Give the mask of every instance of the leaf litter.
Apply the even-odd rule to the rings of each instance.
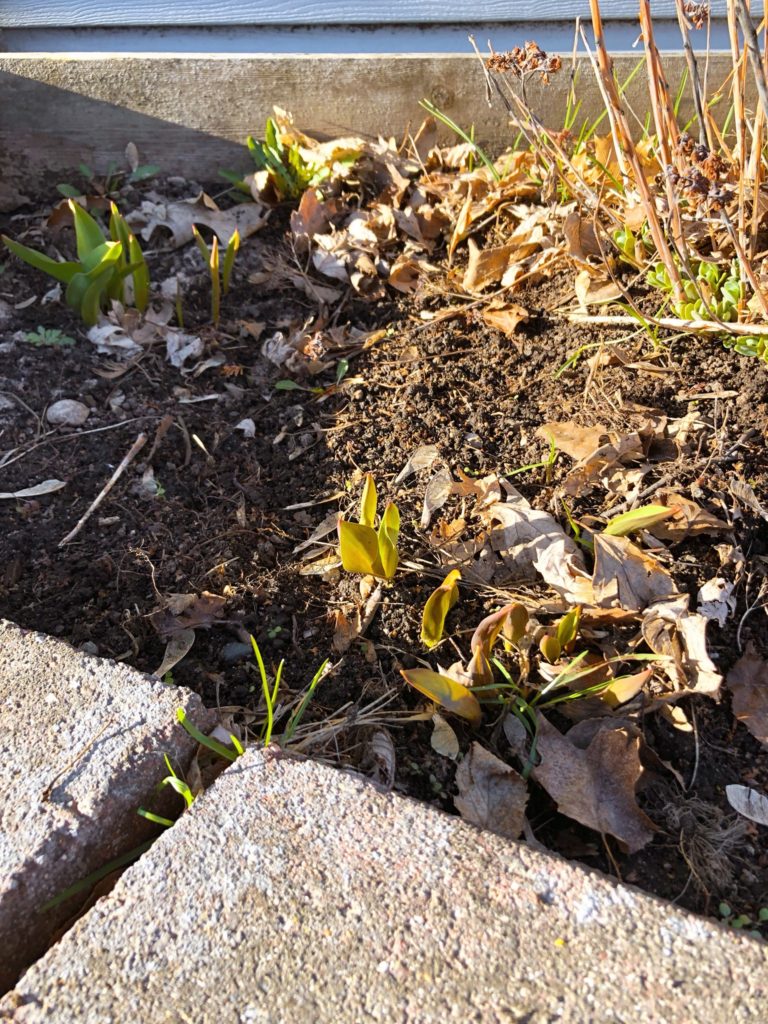
[[[551,384],[532,342],[549,319],[539,294],[576,296],[585,307],[608,301],[617,288],[593,266],[599,250],[592,225],[571,206],[540,205],[532,154],[514,154],[496,180],[486,167],[470,166],[468,147],[440,147],[428,122],[418,135],[419,159],[392,140],[318,142],[299,132],[285,113],[275,114],[283,136],[335,176],[330,190],[308,189],[281,225],[287,245],[261,245],[279,215],[264,176],[245,179],[257,202],[222,207],[201,190],[182,200],[150,188],[128,218],[144,240],[164,251],[173,284],[144,318],[114,305],[91,333],[96,375],[108,385],[123,376],[130,394],[139,362],[158,373],[158,353],[176,375],[174,399],[182,410],[171,433],[182,454],[138,469],[153,489],[139,499],[162,507],[164,466],[173,481],[180,466],[217,507],[192,534],[206,553],[199,573],[172,563],[171,545],[145,541],[147,559],[159,561],[164,587],[153,608],[137,593],[155,645],[139,620],[131,622],[145,665],[192,682],[192,665],[209,699],[226,677],[200,661],[227,629],[242,643],[245,621],[268,649],[331,651],[350,667],[346,693],[354,704],[379,677],[402,688],[398,692],[414,723],[369,727],[361,763],[381,783],[451,804],[467,819],[508,836],[542,838],[565,853],[580,846],[546,825],[554,811],[563,835],[583,827],[612,845],[608,866],[624,849],[638,872],[664,818],[648,792],[691,779],[691,762],[667,772],[651,744],[665,744],[663,729],[696,740],[722,692],[722,636],[733,634],[743,609],[743,563],[711,560],[717,542],[725,551],[748,519],[767,515],[747,444],[724,462],[726,427],[703,406],[656,399],[659,360],[628,340]],[[403,574],[385,586],[363,587],[340,573],[335,535],[338,519],[363,472],[380,470],[409,515]],[[205,226],[225,245],[236,226],[245,240],[242,304],[256,302],[216,333],[200,318],[172,327],[176,290],[192,277],[184,257],[195,223]],[[764,744],[760,687],[764,663],[751,649],[725,676],[736,717]],[[451,584],[435,602],[424,644],[419,633],[423,606],[454,570],[462,573],[459,604]],[[575,649],[552,654],[559,623],[579,608]],[[5,493],[23,510],[56,491],[29,493],[14,480]],[[693,586],[682,567],[689,550],[706,564]],[[329,512],[312,506],[332,478],[336,502]],[[242,668],[239,702],[255,714],[248,673]],[[502,626],[512,606],[526,611],[523,632]],[[163,528],[172,536],[180,509],[175,496]],[[226,420],[202,408],[212,396],[226,408]],[[290,397],[274,391],[275,372],[292,386]],[[217,472],[236,451],[225,488]],[[404,314],[394,329],[390,319],[393,297]],[[481,340],[482,355],[467,351],[467,336]],[[353,359],[360,374],[337,373]],[[310,468],[313,450],[325,475]],[[303,587],[295,605],[286,590]],[[263,472],[281,483],[263,487]],[[198,389],[196,373],[214,384]]]

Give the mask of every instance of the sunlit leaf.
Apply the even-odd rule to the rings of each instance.
[[[602,534],[610,536],[624,536],[634,531],[646,529],[674,515],[677,510],[673,507],[654,505],[648,505],[618,515],[609,520]]]
[[[525,633],[529,618],[528,612],[525,606],[519,603],[515,603],[509,606],[509,614],[504,618],[502,626],[502,634],[506,646],[517,644],[521,640]]]
[[[456,604],[459,595],[457,581],[462,577],[459,569],[454,569],[446,577],[443,582],[430,596],[425,605],[422,618],[421,638],[426,647],[434,647],[442,638],[446,617],[451,608]]]
[[[100,226],[90,214],[78,203],[70,198],[68,205],[73,217],[76,238],[77,254],[79,259],[84,262],[93,251],[106,242],[105,236]]]
[[[386,506],[378,532],[378,549],[380,563],[383,569],[383,576],[388,579],[393,577],[397,567],[398,561],[397,544],[400,526],[400,515],[396,505],[390,502]]]
[[[574,642],[577,636],[580,622],[581,612],[581,606],[576,606],[567,613],[560,621],[557,626],[556,637],[560,645],[564,649],[568,649],[570,645]]]
[[[385,575],[379,555],[379,539],[375,531],[369,526],[349,522],[345,520],[340,520],[338,525],[339,545],[343,568],[349,572],[375,575],[381,577]]]
[[[519,611],[520,605],[516,602],[503,607],[482,620],[475,630],[471,642],[472,657],[466,671],[475,685],[487,685],[493,681],[493,674],[490,662],[491,653],[496,642],[506,624],[514,615],[518,623],[522,617]]]
[[[448,677],[428,669],[401,670],[401,674],[407,682],[425,696],[468,721],[475,727],[479,726],[482,716],[482,712],[478,701],[468,688]]]
[[[544,658],[551,664],[558,660],[562,652],[562,646],[557,637],[550,634],[545,634],[539,642],[539,648]]]
[[[26,263],[64,283],[69,283],[75,274],[81,271],[80,265],[73,261],[56,261],[47,256],[17,242],[7,236],[2,235],[2,240],[11,252]]]
[[[600,698],[612,707],[620,705],[634,698],[643,688],[653,675],[653,669],[649,668],[638,673],[631,675],[620,677],[610,682],[599,694]]]
[[[376,510],[377,506],[377,492],[374,479],[372,474],[368,473],[364,479],[362,495],[361,500],[359,521],[361,525],[373,527],[375,523]]]

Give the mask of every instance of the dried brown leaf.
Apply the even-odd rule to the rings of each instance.
[[[734,714],[763,745],[768,746],[768,662],[758,655],[752,645],[748,645],[746,652],[735,664],[726,677],[726,683],[732,694],[732,708]]]
[[[226,601],[225,597],[205,591],[198,595],[192,593],[172,594],[163,607],[150,614],[149,619],[160,636],[168,639],[188,629],[209,628],[218,620],[222,618]]]
[[[193,239],[192,225],[205,225],[218,236],[220,243],[226,246],[236,228],[243,240],[258,231],[267,221],[269,214],[256,203],[244,203],[227,210],[220,210],[215,202],[204,193],[195,199],[166,203],[143,200],[139,209],[127,215],[126,220],[133,231],[139,233],[144,240],[149,240],[156,230],[169,234],[172,247],[177,248]]]
[[[548,422],[543,424],[537,429],[536,434],[547,442],[553,442],[558,450],[562,451],[572,458],[579,461],[585,460],[599,449],[608,436],[608,429],[601,424],[585,427],[573,421],[564,422]]]
[[[422,529],[427,529],[433,514],[443,506],[452,492],[453,481],[450,471],[445,467],[437,471],[426,486],[420,524]]]
[[[691,499],[672,491],[664,490],[658,492],[657,497],[660,503],[675,508],[675,514],[669,519],[654,526],[651,532],[660,540],[677,542],[689,536],[704,534],[711,534],[730,529],[729,524],[704,509]]]
[[[541,760],[531,774],[556,802],[561,813],[602,834],[610,834],[624,844],[631,854],[640,850],[653,838],[656,826],[638,806],[635,797],[635,787],[644,771],[639,758],[640,736],[630,734],[629,728],[599,728],[586,749],[580,749],[540,715],[537,748]]]
[[[523,829],[525,812],[528,796],[526,783],[515,770],[475,741],[456,772],[456,783],[459,793],[454,799],[454,804],[463,818],[481,827],[512,839],[518,838]]]
[[[594,537],[595,564],[593,578],[594,603],[603,607],[618,607],[633,611],[640,611],[660,600],[676,593],[676,586],[670,574],[651,556],[625,537],[616,537],[597,533]]]
[[[470,238],[468,242],[469,257],[467,267],[461,284],[465,290],[471,292],[480,291],[487,287],[500,281],[506,271],[511,256],[515,249],[514,245],[507,245],[481,250],[474,239]]]
[[[482,313],[483,320],[488,326],[499,330],[508,336],[514,335],[519,324],[528,319],[529,313],[525,308],[514,302],[509,302],[496,306],[490,306],[485,308]]]
[[[182,629],[168,640],[161,665],[155,670],[154,675],[161,678],[185,657],[192,647],[196,636],[194,629]]]
[[[456,733],[444,717],[436,713],[432,716],[433,730],[430,740],[431,747],[440,755],[454,760],[458,757],[460,750],[459,742]]]
[[[511,488],[506,502],[496,502],[482,513],[491,528],[490,544],[511,571],[522,577],[533,568],[542,576],[545,582],[573,604],[593,604],[592,584],[586,573],[583,557],[575,542],[565,534],[558,522],[548,512],[532,508],[519,492]]]
[[[574,210],[567,215],[563,223],[563,229],[567,244],[569,254],[584,262],[590,256],[601,257],[601,248],[595,233],[593,224],[581,216],[579,212]]]

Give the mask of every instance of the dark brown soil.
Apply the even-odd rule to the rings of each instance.
[[[227,598],[224,620],[198,632],[193,649],[172,671],[174,681],[200,692],[208,703],[264,713],[254,662],[231,646],[254,634],[269,665],[286,658],[285,684],[299,693],[326,656],[338,666],[321,684],[307,714],[318,723],[343,709],[351,723],[328,755],[370,771],[372,727],[353,725],[354,715],[386,693],[397,760],[395,788],[453,812],[455,764],[432,750],[430,721],[397,722],[393,713],[422,708],[424,701],[402,683],[399,671],[423,656],[419,633],[422,605],[442,574],[418,524],[426,476],[422,473],[393,491],[392,482],[418,445],[435,444],[448,465],[471,474],[506,473],[546,458],[547,447],[534,433],[544,421],[621,422],[622,399],[682,416],[698,395],[735,390],[733,398],[702,398],[698,406],[711,425],[700,456],[721,454],[746,437],[728,461],[674,467],[677,490],[697,482],[699,501],[718,512],[730,470],[749,482],[760,500],[767,500],[765,443],[768,403],[766,367],[692,335],[656,353],[645,338],[633,342],[644,367],[608,366],[594,375],[584,360],[554,377],[570,354],[601,339],[599,328],[574,326],[553,311],[570,290],[572,272],[515,296],[532,314],[513,340],[485,327],[479,318],[426,322],[420,314],[447,304],[440,296],[417,303],[394,293],[376,304],[350,299],[337,322],[390,332],[372,348],[351,354],[348,376],[334,393],[274,389],[289,373],[268,364],[240,321],[264,322],[264,336],[317,314],[302,294],[247,283],[266,255],[283,247],[284,220],[278,215],[268,230],[243,247],[221,331],[206,330],[208,354],[223,351],[228,369],[213,366],[198,376],[183,375],[153,349],[126,373],[111,380],[75,317],[58,304],[20,308],[0,331],[0,491],[16,491],[55,476],[68,486],[49,496],[0,502],[0,615],[152,673],[162,662],[165,645],[149,618],[172,594],[212,592]],[[647,743],[681,778],[656,770],[639,801],[661,830],[653,843],[632,857],[560,814],[542,791],[528,807],[533,832],[544,845],[699,912],[717,914],[719,900],[752,917],[768,902],[767,830],[747,823],[731,835],[736,817],[724,797],[725,784],[743,782],[768,791],[768,753],[732,716],[726,691],[719,704],[703,696],[683,701],[696,731],[680,733],[655,714],[641,719]],[[362,473],[369,471],[401,508],[403,564],[365,635],[342,656],[333,653],[333,612],[356,600],[358,578],[311,574],[294,550],[330,511],[354,506]],[[735,521],[733,535],[672,546],[674,576],[691,595],[720,568],[712,543],[739,543],[754,570],[753,590],[738,589],[738,609],[723,630],[710,626],[710,649],[724,673],[738,656],[735,629],[756,592],[768,557],[768,523],[750,510]],[[58,547],[142,431],[148,444],[71,544]],[[9,259],[0,278],[0,297],[14,306],[49,289],[43,277]],[[467,587],[448,624],[460,645],[499,597]],[[551,508],[552,494],[571,461],[561,455],[550,482],[541,468],[514,476],[514,484],[537,506]],[[77,398],[92,409],[83,428],[52,428],[43,420],[46,408],[58,398]],[[12,336],[44,324],[78,339],[73,347],[35,347]],[[765,609],[747,617],[739,638],[768,657]],[[152,451],[151,465],[162,494],[150,497],[139,486],[158,427],[167,414],[174,422]],[[186,297],[188,329],[205,320],[206,292],[203,285]],[[504,736],[487,734],[483,741],[505,757]],[[333,385],[334,369],[302,386]],[[472,740],[470,730],[453,721],[464,750]],[[235,428],[246,417],[256,424],[255,438]],[[572,510],[576,516],[599,510],[583,499]],[[431,573],[410,569],[418,559]]]

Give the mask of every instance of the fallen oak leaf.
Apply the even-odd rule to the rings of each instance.
[[[756,653],[753,645],[749,644],[745,653],[732,667],[726,678],[726,684],[732,695],[732,709],[735,716],[763,745],[768,746],[768,663]]]
[[[454,804],[464,820],[511,839],[517,839],[523,830],[525,818],[525,810],[528,799],[527,785],[518,772],[475,741],[457,769],[455,780],[459,792],[454,798]]]
[[[610,834],[622,843],[631,854],[640,850],[652,839],[657,827],[638,806],[635,799],[635,787],[644,771],[639,757],[640,737],[631,735],[627,728],[599,729],[585,749],[580,749],[539,714],[537,736],[537,751],[541,762],[532,769],[532,777],[543,787],[556,803],[561,813],[602,834]]]
[[[593,600],[592,584],[586,572],[582,554],[573,540],[565,534],[559,523],[547,512],[533,508],[515,488],[508,487],[507,502],[496,502],[481,513],[491,527],[489,539],[492,549],[498,553],[511,571],[521,575],[531,568],[535,569],[550,587],[556,590],[572,604],[585,604],[602,603]]]
[[[205,225],[214,232],[222,244],[226,246],[236,229],[243,240],[258,231],[267,221],[269,214],[258,204],[246,203],[238,205],[229,210],[221,210],[211,197],[202,192],[196,199],[167,203],[143,200],[139,209],[128,214],[125,219],[129,226],[134,232],[138,231],[144,240],[149,241],[157,229],[169,233],[172,248],[178,248],[193,239],[193,225]]]
[[[593,538],[595,561],[592,583],[595,604],[604,607],[618,607],[633,611],[639,611],[676,593],[676,586],[670,574],[651,556],[624,537],[595,534]]]
[[[529,318],[529,313],[525,308],[514,302],[509,302],[496,306],[488,306],[482,312],[482,318],[487,326],[497,329],[509,337],[516,333],[518,325]]]
[[[473,238],[468,238],[468,245],[469,258],[467,267],[462,280],[462,286],[466,292],[480,291],[487,287],[500,281],[506,271],[510,258],[517,248],[513,243],[497,247],[481,250]]]

